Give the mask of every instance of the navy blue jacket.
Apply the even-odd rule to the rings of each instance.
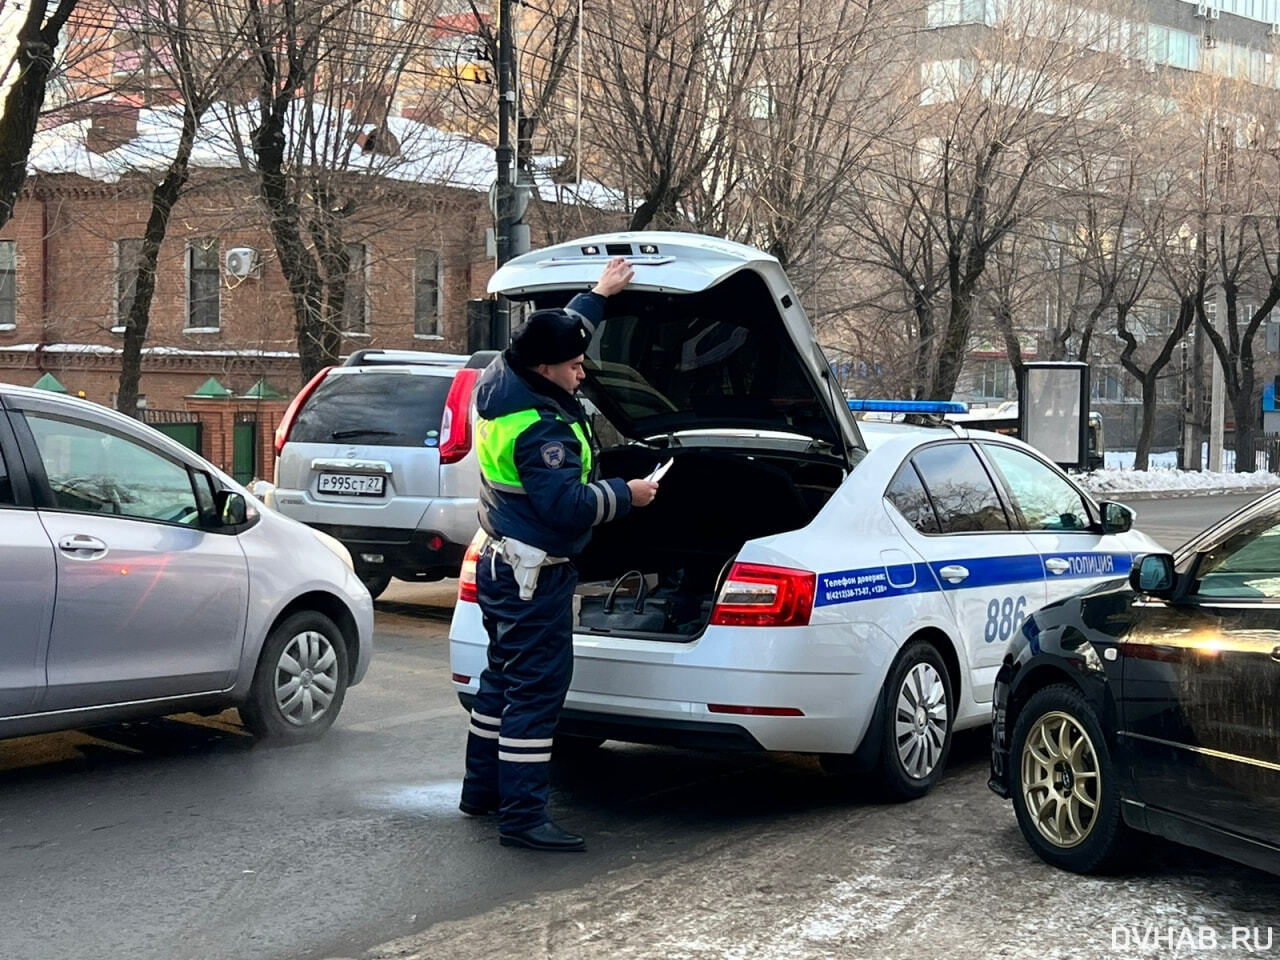
[[[582,406],[571,394],[534,372],[512,365],[506,352],[487,368],[476,387],[477,432],[490,429],[515,451],[502,447],[504,455],[512,455],[520,485],[496,482],[483,471],[485,451],[481,451],[482,475],[479,512],[480,524],[490,536],[514,538],[544,550],[552,556],[573,557],[587,546],[593,526],[625,515],[631,508],[630,491],[621,478],[598,479],[598,465],[590,450],[591,472],[584,483],[582,442],[572,426],[577,423],[590,444],[589,424]],[[567,307],[583,315],[593,326],[603,315],[603,299],[591,293],[576,296]],[[528,425],[500,430],[485,423],[525,411],[535,411],[537,415]]]

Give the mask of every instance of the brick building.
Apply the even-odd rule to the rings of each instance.
[[[31,156],[33,170],[13,218],[0,231],[0,381],[30,385],[48,373],[69,391],[107,405],[115,404],[124,323],[136,273],[132,266],[150,210],[151,187],[166,163],[165,140],[173,114],[116,101],[42,131]],[[227,470],[234,460],[220,437],[224,422],[238,422],[244,435],[237,474],[271,476],[268,439],[280,412],[300,384],[291,296],[279,267],[254,174],[242,170],[227,144],[206,142],[196,151],[190,185],[175,209],[160,254],[140,387],[145,418],[175,432],[194,421],[194,446]],[[400,118],[397,138],[405,145],[429,137],[433,150],[418,164],[411,155],[385,176],[360,171],[359,201],[343,223],[351,270],[342,322],[342,354],[373,346],[463,353],[467,348],[466,300],[483,297],[493,262],[485,254],[484,231],[491,222],[484,186],[492,165],[492,148]],[[229,392],[225,397],[197,396],[210,377]],[[243,459],[246,444],[258,451],[250,464]],[[231,420],[212,411],[230,409]]]

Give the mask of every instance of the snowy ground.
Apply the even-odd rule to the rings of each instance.
[[[1084,486],[1093,493],[1107,493],[1141,491],[1253,491],[1280,486],[1280,476],[1265,470],[1248,473],[1196,471],[1183,471],[1176,469],[1177,455],[1172,451],[1153,453],[1150,457],[1150,469],[1146,471],[1133,471],[1134,453],[1130,451],[1108,451],[1105,456],[1106,468],[1086,474],[1082,479]]]

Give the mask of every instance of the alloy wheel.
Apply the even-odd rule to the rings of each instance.
[[[928,777],[940,761],[946,741],[948,720],[945,687],[941,676],[930,662],[918,662],[909,671],[903,681],[898,695],[895,717],[895,737],[899,759],[903,770],[910,777],[921,779]]]
[[[1087,838],[1097,818],[1103,785],[1093,742],[1081,724],[1069,714],[1053,710],[1038,717],[1028,732],[1022,752],[1020,784],[1027,810],[1038,832],[1049,842],[1060,848],[1075,847]]]
[[[294,726],[305,727],[317,721],[328,709],[338,688],[338,659],[331,642],[324,634],[314,631],[305,631],[294,636],[285,646],[276,667],[275,698],[281,715]]]

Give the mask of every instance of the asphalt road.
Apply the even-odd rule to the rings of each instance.
[[[378,604],[378,654],[366,682],[352,691],[336,727],[318,743],[286,750],[257,747],[241,731],[232,711],[215,718],[186,717],[0,743],[0,960],[294,960],[335,957],[799,957],[1106,957],[1203,955],[1167,939],[1192,923],[1229,942],[1235,927],[1256,932],[1255,953],[1280,955],[1280,880],[1163,843],[1145,843],[1139,865],[1117,879],[1083,879],[1046,868],[1026,849],[1008,806],[987,791],[985,731],[959,737],[947,779],[926,799],[904,806],[882,806],[822,775],[813,759],[794,755],[735,755],[612,744],[585,756],[556,761],[554,803],[564,823],[589,835],[590,851],[578,856],[541,856],[498,846],[493,823],[468,819],[455,811],[466,722],[448,683],[446,631],[451,587],[396,587]],[[1139,522],[1170,547],[1248,497],[1141,502]]]

